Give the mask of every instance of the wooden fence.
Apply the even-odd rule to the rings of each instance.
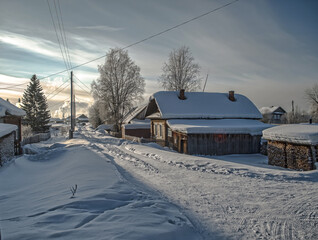
[[[45,133],[39,133],[30,137],[26,138],[24,138],[21,142],[21,146],[23,146],[27,144],[38,143],[38,142],[47,140],[51,138],[51,133],[49,132]]]

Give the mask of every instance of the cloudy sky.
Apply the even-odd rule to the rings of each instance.
[[[163,62],[167,60],[169,52],[182,46],[189,46],[193,56],[201,67],[201,74],[203,79],[209,74],[206,91],[215,92],[225,92],[232,90],[247,96],[259,107],[279,105],[290,112],[292,99],[302,110],[309,110],[303,91],[318,82],[318,1],[282,0],[240,0],[227,7],[149,40],[127,49],[130,56],[141,69],[142,76],[146,79],[145,99],[154,92],[162,89],[156,80],[160,76]],[[107,0],[49,0],[49,5],[46,0],[0,0],[0,97],[14,101],[21,96],[28,80],[34,74],[42,78],[66,69],[59,46],[49,10],[50,5],[57,29],[58,27],[56,12],[61,13],[72,65],[75,66],[102,56],[111,48],[124,47],[197,16],[231,2],[231,0]],[[61,106],[68,97],[68,73],[65,72],[40,80],[53,110]],[[106,60],[102,58],[74,70],[77,101],[89,103],[93,99],[88,95],[90,83],[98,77],[97,67]]]

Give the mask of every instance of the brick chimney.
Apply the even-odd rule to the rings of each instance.
[[[184,89],[180,89],[179,99],[181,100],[185,100],[186,99],[185,94],[185,90]]]
[[[228,96],[230,101],[235,101],[236,100],[234,95],[234,91],[229,91],[229,96]]]

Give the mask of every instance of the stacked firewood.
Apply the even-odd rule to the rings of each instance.
[[[268,145],[267,149],[268,155],[268,164],[293,169],[306,171],[315,169],[315,161],[314,157],[318,156],[313,156],[311,147],[307,145],[302,145],[283,142],[273,141],[268,141]],[[316,148],[317,150],[317,145]]]

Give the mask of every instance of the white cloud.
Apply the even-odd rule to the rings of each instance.
[[[10,32],[6,31],[1,31],[0,29],[0,41],[7,44],[32,52],[47,56],[56,58],[60,58],[60,54],[56,51],[57,45],[54,43],[50,41],[44,39],[32,37],[28,37],[28,36]]]

